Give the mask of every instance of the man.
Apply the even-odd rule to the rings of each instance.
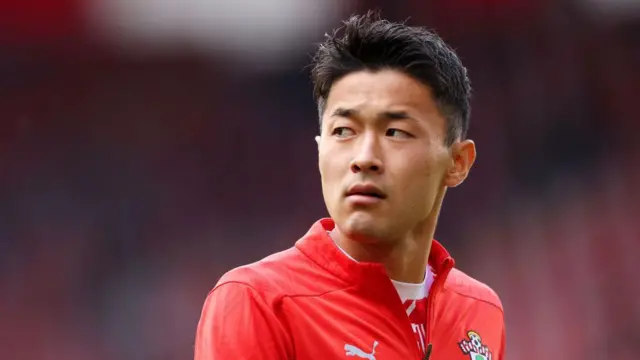
[[[467,176],[476,156],[475,144],[466,138],[470,109],[470,86],[466,71],[455,53],[435,34],[426,30],[381,20],[373,12],[350,19],[320,46],[315,57],[312,74],[322,130],[317,138],[323,194],[330,218],[320,220],[291,248],[225,274],[206,299],[196,334],[195,359],[334,359],[359,358],[373,360],[422,359],[452,360],[459,359],[504,359],[505,337],[503,311],[499,298],[490,288],[454,268],[454,261],[443,247],[433,239],[438,217],[447,188],[458,186]]]

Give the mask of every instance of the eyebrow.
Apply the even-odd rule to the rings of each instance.
[[[414,119],[405,111],[384,111],[379,113],[377,117],[380,120],[392,121],[397,120]],[[337,108],[331,115],[333,118],[334,116],[348,118],[356,118],[361,117],[359,113],[356,109],[342,108]]]

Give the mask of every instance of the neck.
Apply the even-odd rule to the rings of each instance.
[[[378,239],[374,241],[367,241],[355,240],[347,236],[336,226],[331,235],[338,246],[357,261],[380,263],[384,265],[390,278],[395,281],[411,283],[421,283],[424,279],[426,269],[440,209],[442,198],[438,198],[431,214],[423,221],[406,234],[396,239]]]
[[[343,234],[336,228],[331,234],[338,246],[357,261],[380,263],[384,265],[390,278],[396,281],[411,283],[420,283],[424,280],[425,270],[428,264],[428,258],[432,241],[432,236],[407,236],[401,239],[393,241],[379,241],[368,243],[353,240]]]

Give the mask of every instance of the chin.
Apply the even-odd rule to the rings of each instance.
[[[345,236],[355,241],[368,243],[381,241],[381,240],[389,237],[385,235],[385,225],[381,223],[380,219],[369,213],[357,212],[350,215],[342,221],[336,221],[336,223]]]

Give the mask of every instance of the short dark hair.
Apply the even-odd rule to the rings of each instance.
[[[362,70],[375,71],[385,69],[399,70],[430,87],[440,110],[447,120],[447,131],[446,142],[449,146],[457,139],[465,139],[469,127],[471,86],[466,69],[454,51],[434,32],[422,27],[414,27],[401,23],[394,23],[380,18],[379,12],[370,11],[363,15],[355,15],[344,21],[342,26],[326,37],[326,41],[320,45],[313,59],[311,73],[314,89],[314,97],[317,102],[321,118],[332,85],[341,78],[350,73]]]

